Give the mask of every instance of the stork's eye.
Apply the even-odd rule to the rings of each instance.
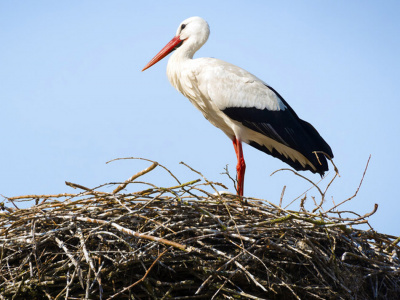
[[[182,24],[181,27],[181,32],[186,26],[186,24]]]

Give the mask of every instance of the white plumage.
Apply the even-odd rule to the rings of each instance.
[[[333,158],[330,147],[310,124],[300,119],[281,96],[264,82],[250,73],[232,64],[213,58],[202,58],[192,59],[195,52],[202,47],[209,37],[209,27],[206,21],[199,17],[191,17],[180,24],[174,38],[145,66],[144,70],[150,67],[169,53],[174,51],[168,62],[167,71],[168,78],[173,86],[192,102],[195,107],[200,110],[206,119],[219,128],[233,141],[238,159],[238,194],[243,196],[243,185],[245,166],[241,145],[241,141],[249,144],[258,149],[274,156],[289,164],[297,170],[309,170],[313,172],[322,174],[328,169],[325,157],[312,151],[321,151]]]

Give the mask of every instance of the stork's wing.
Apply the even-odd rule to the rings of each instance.
[[[242,124],[246,127],[267,137],[298,152],[311,162],[315,168],[314,169],[308,165],[304,165],[293,159],[283,154],[266,141],[263,145],[250,140],[249,144],[258,149],[282,160],[290,165],[297,170],[309,170],[315,173],[322,174],[329,169],[325,157],[321,154],[315,154],[314,151],[323,151],[333,159],[333,154],[330,147],[311,124],[300,119],[291,107],[277,92],[262,81],[253,75],[244,70],[229,64],[222,62],[214,68],[214,73],[207,76],[215,77],[220,76],[209,81],[208,92],[210,97],[220,110],[230,118]]]
[[[198,63],[196,78],[199,89],[208,96],[221,111],[228,107],[253,107],[259,109],[267,109],[273,111],[284,110],[286,107],[284,103],[273,90],[268,88],[264,82],[250,73],[236,66],[220,60],[209,58],[203,58],[194,60]]]
[[[322,155],[313,153],[315,151],[322,151],[333,157],[331,149],[314,127],[310,124],[298,118],[288,109],[281,111],[270,111],[266,109],[261,110],[254,108],[229,107],[222,111],[232,119],[241,123],[248,128],[264,135],[300,153],[304,156],[315,166],[316,170],[313,170],[309,165],[304,166],[297,161],[283,155],[275,149],[272,149],[266,145],[261,145],[253,141],[249,141],[250,145],[260,150],[276,157],[287,163],[297,170],[308,170],[322,174],[329,169],[325,157]]]

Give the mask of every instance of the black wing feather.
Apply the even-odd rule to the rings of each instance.
[[[288,104],[275,90],[268,86],[280,99],[284,103],[287,109],[278,111],[271,111],[267,109],[261,109],[245,107],[227,107],[222,111],[230,118],[241,123],[245,126],[297,151],[303,155],[316,167],[317,171],[314,170],[308,165],[304,167],[301,164],[286,157],[274,149],[271,151],[267,148],[251,140],[250,145],[285,162],[297,170],[309,170],[314,173],[318,173],[322,175],[328,170],[328,165],[325,156],[317,153],[318,159],[314,151],[323,151],[333,159],[333,154],[330,147],[311,124],[300,119],[294,111]]]

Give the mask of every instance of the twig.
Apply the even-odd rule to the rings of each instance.
[[[65,244],[61,240],[56,237],[54,237],[55,240],[60,248],[63,249],[66,254],[69,258],[70,260],[75,266],[76,267],[78,276],[82,289],[84,288],[83,278],[82,276],[82,272],[81,268],[79,264],[72,254],[68,249]]]
[[[316,184],[306,177],[302,175],[291,169],[286,168],[282,168],[282,169],[277,170],[270,174],[272,175],[269,176],[273,176],[276,173],[282,171],[290,171],[292,172],[296,175],[302,178],[312,184],[319,192],[322,197],[324,197],[324,193],[322,191],[318,186],[317,184]]]
[[[365,168],[360,182],[358,187],[355,193],[350,197],[343,201],[326,211],[326,213],[328,213],[339,206],[349,201],[355,197],[356,197],[360,189],[364,179],[366,172],[368,168],[369,162],[371,158],[371,154],[369,157]]]
[[[119,185],[115,190],[114,188],[113,194],[115,194],[124,189],[128,184],[132,182],[137,178],[151,171],[158,166],[158,164],[157,162],[153,162],[153,164],[147,168],[130,177],[130,178],[123,183]]]
[[[209,181],[208,180],[202,173],[194,169],[185,163],[184,162],[180,162],[180,164],[182,164],[188,168],[192,171],[200,175],[212,188],[219,197],[220,195],[220,194],[216,189],[214,186],[214,183]],[[227,189],[227,187],[226,187],[220,183],[217,184],[220,185],[224,188]]]
[[[66,185],[71,187],[75,189],[77,188],[87,191],[92,191],[92,190],[88,188],[78,184],[69,182],[67,181],[65,181],[65,183]]]
[[[107,300],[113,299],[114,298],[126,291],[132,288],[136,285],[144,281],[146,277],[147,277],[151,270],[157,262],[168,250],[169,249],[166,249],[156,258],[146,272],[143,277],[134,283],[108,298]]]
[[[152,160],[147,159],[143,158],[132,157],[129,157],[125,158],[119,158],[113,159],[109,161],[106,162],[107,165],[108,163],[120,160],[126,160],[130,159],[139,160],[150,161],[148,162],[156,163],[170,174],[178,183],[178,184],[182,184],[181,183],[175,175],[167,168],[161,164]]]

